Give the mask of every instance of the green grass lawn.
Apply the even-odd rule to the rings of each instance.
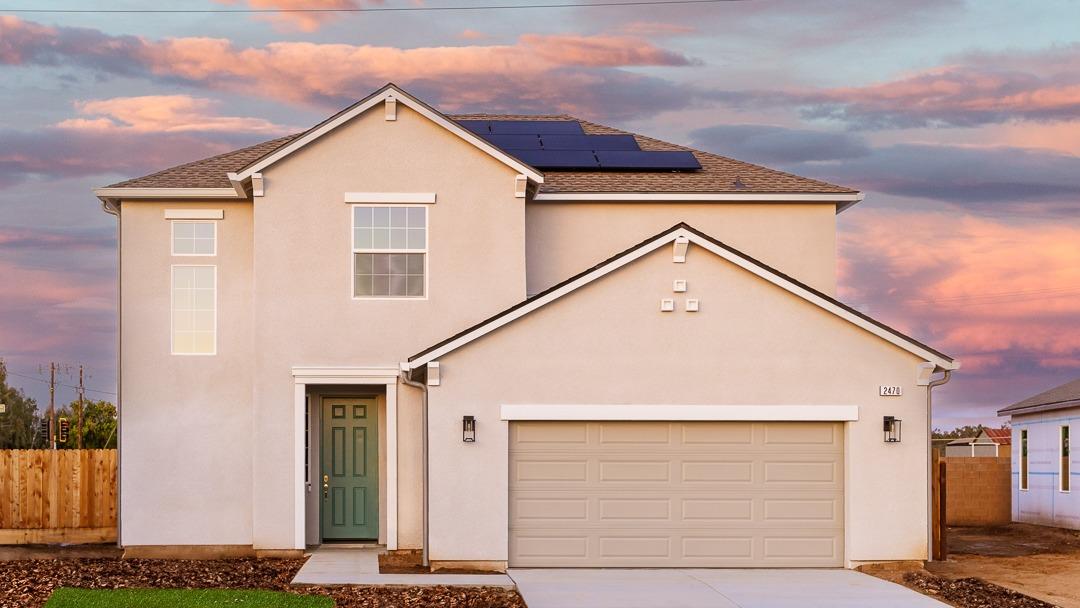
[[[333,599],[326,597],[304,596],[268,591],[248,591],[210,589],[190,590],[129,589],[111,590],[92,590],[68,588],[56,589],[46,604],[46,608],[215,608],[223,607],[236,608],[334,608]]]

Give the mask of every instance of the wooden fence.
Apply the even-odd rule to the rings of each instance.
[[[117,461],[116,450],[0,450],[0,544],[72,543],[114,542],[117,536]]]

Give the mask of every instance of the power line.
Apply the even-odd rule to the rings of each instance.
[[[913,299],[907,301],[911,303],[987,303],[1001,303],[1058,298],[1080,293],[1080,286],[1066,286],[1064,287],[1048,288],[1006,292],[1002,292],[943,298]]]
[[[31,375],[23,374],[9,370],[7,370],[7,374],[24,378],[48,384],[49,380]],[[85,391],[98,393],[115,396],[117,393],[113,392],[83,387]],[[55,385],[75,389],[79,389],[79,386],[59,383]]]
[[[0,13],[27,13],[106,14],[270,14],[293,13],[372,13],[472,11],[538,9],[635,7],[656,6],[694,5],[748,2],[753,0],[630,0],[623,2],[612,1],[598,2],[561,2],[521,4],[502,4],[451,6],[364,7],[344,8],[288,8],[200,9],[56,9],[26,8],[0,9]]]

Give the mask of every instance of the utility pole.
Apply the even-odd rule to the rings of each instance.
[[[56,450],[55,431],[56,426],[55,413],[55,382],[56,362],[50,362],[50,373],[49,410],[48,414],[49,418],[49,425],[48,442],[52,450]]]
[[[79,366],[79,386],[78,407],[77,448],[81,450],[83,446],[83,422],[84,394],[85,390],[84,385],[84,369],[82,363]]]

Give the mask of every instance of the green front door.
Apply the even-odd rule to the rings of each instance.
[[[322,474],[320,479],[322,492],[321,527],[323,540],[346,540],[377,539],[379,530],[378,491],[377,405],[375,398],[324,398],[322,412],[321,466]]]

